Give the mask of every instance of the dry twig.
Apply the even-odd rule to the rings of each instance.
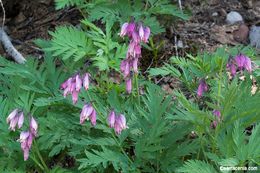
[[[4,47],[7,53],[18,63],[25,63],[26,59],[18,52],[11,42],[10,39],[4,30],[5,18],[5,11],[2,0],[0,0],[0,4],[2,8],[3,14],[3,19],[2,26],[0,30],[0,41]]]

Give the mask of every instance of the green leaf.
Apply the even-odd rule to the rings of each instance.
[[[203,161],[197,160],[188,160],[190,161],[186,161],[182,167],[178,169],[177,168],[177,172],[188,173],[217,173],[216,169],[214,169],[214,167],[212,165],[208,164]]]

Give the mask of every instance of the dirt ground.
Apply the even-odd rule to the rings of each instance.
[[[247,45],[249,44],[248,35],[248,31],[252,25],[260,25],[260,0],[209,0],[205,1],[201,0],[184,0],[183,3],[184,7],[189,10],[193,14],[189,21],[182,21],[175,24],[171,26],[168,32],[165,37],[169,39],[172,47],[171,49],[175,51],[176,41],[181,41],[183,46],[179,50],[181,55],[185,55],[186,52],[193,53],[197,52],[199,50],[206,50],[213,51],[218,47],[224,45],[233,45],[242,44]],[[226,24],[226,15],[231,11],[235,11],[241,14],[244,20],[244,24],[240,23],[231,25]]]
[[[74,8],[67,9],[56,11],[53,0],[13,0],[11,1],[4,1],[5,8],[6,12],[6,18],[5,29],[10,37],[12,42],[17,49],[25,56],[29,55],[39,57],[39,59],[42,55],[42,52],[36,47],[33,41],[38,38],[44,39],[48,39],[49,37],[48,31],[53,31],[56,26],[64,25],[68,25],[70,24],[74,25],[78,24],[81,17],[79,12]],[[4,50],[0,50],[1,55],[8,56],[4,52]]]
[[[159,36],[159,39],[164,40],[164,45],[160,51],[162,52],[159,58],[163,59],[175,54],[184,55],[188,52],[191,53],[195,53],[199,50],[207,50],[211,51],[222,45],[248,44],[248,33],[244,33],[238,29],[240,29],[240,24],[232,25],[227,25],[225,21],[226,15],[231,11],[236,11],[240,13],[244,19],[244,25],[249,28],[253,25],[260,25],[260,1],[256,0],[182,0],[182,4],[185,10],[189,11],[191,13],[191,17],[189,21],[180,21],[171,25],[165,34]],[[57,11],[55,10],[53,0],[14,0],[10,1],[4,0],[7,18],[6,21],[6,30],[11,38],[13,43],[22,54],[26,55],[41,56],[41,52],[33,43],[34,39],[41,38],[45,39],[49,38],[48,31],[54,30],[55,26],[70,24],[74,25],[78,24],[81,17],[80,13],[74,8],[70,8]],[[237,35],[242,35],[241,38],[237,39]],[[3,54],[3,49],[0,53]]]

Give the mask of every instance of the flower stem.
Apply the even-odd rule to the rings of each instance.
[[[132,165],[133,163],[133,162],[124,150],[119,142],[116,137],[114,133],[112,133],[112,136],[115,141],[118,145],[120,149],[125,156],[126,158],[127,156],[127,158]],[[106,119],[101,113],[98,109],[96,105],[94,104],[96,103],[92,103],[92,105],[100,116],[102,120],[102,122],[106,124]],[[89,100],[93,100],[92,99],[90,95],[88,91],[87,93],[88,98],[89,96]]]
[[[38,156],[41,162],[42,166],[43,166],[45,171],[48,172],[49,172],[49,168],[47,166],[40,153],[37,142],[36,141],[35,139],[34,142],[34,147],[36,151],[36,153]]]
[[[44,171],[44,168],[38,161],[34,156],[30,156],[30,157],[36,164],[37,165],[39,166],[42,171]]]
[[[140,107],[140,96],[139,89],[138,78],[138,74],[134,74],[135,84],[136,89],[137,93],[137,98],[138,96],[137,100],[138,98],[138,104]]]

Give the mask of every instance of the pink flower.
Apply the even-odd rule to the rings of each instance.
[[[126,35],[128,30],[129,29],[127,29],[129,24],[128,23],[124,23],[121,28],[120,37],[122,37]]]
[[[221,114],[219,110],[213,110],[213,114],[217,117],[220,118],[221,116]]]
[[[87,90],[88,90],[90,82],[90,80],[89,82],[90,74],[89,73],[85,73],[83,80],[83,85],[86,91]]]
[[[84,120],[89,120],[90,118],[92,125],[95,125],[96,123],[96,112],[93,107],[92,104],[85,104],[82,109],[80,116],[80,124],[82,124],[86,121]]]
[[[38,125],[35,119],[31,116],[30,121],[30,131],[35,137],[37,135]]]
[[[18,122],[19,117],[17,116],[15,116],[10,122],[9,128],[11,131],[15,131],[15,128]]]
[[[20,129],[22,127],[24,120],[24,115],[22,111],[19,115],[18,120],[18,128]]]
[[[138,58],[134,58],[132,61],[132,66],[135,73],[138,73]]]
[[[125,77],[129,76],[130,72],[130,65],[128,60],[123,60],[120,65],[120,68],[121,72],[125,75],[123,76]]]
[[[139,36],[142,41],[144,38],[144,29],[142,25],[140,25],[139,30]]]
[[[116,115],[114,111],[112,110],[109,115],[108,118],[108,122],[110,127],[113,128],[114,128],[115,121]]]
[[[132,41],[136,44],[140,44],[141,39],[138,33],[134,32],[132,34]]]
[[[242,54],[240,54],[236,56],[235,59],[237,65],[240,70],[242,70],[244,67],[245,60],[245,56]]]
[[[84,87],[87,91],[89,87],[89,80],[90,74],[86,72],[82,80],[80,74],[75,75],[77,76],[71,77],[61,85],[61,88],[64,90],[63,95],[65,97],[69,94],[73,95],[72,96],[73,105],[74,104],[76,104],[78,100],[78,95],[82,87]]]
[[[66,81],[66,85],[63,85],[67,87],[69,92],[71,92],[71,90],[72,86],[71,86],[73,83],[73,78],[70,78]]]
[[[218,110],[213,110],[213,115],[217,117],[215,118],[218,120],[214,120],[211,125],[212,128],[216,128],[216,127],[220,121],[221,115],[220,111]]]
[[[141,40],[145,43],[147,43],[150,35],[150,28],[149,27],[145,27],[144,32],[144,38]]]
[[[233,77],[236,75],[236,69],[237,71],[235,64],[231,61],[227,64],[227,68],[228,68],[230,72]]]
[[[78,100],[78,93],[75,89],[72,93],[72,98],[73,104],[76,104]]]
[[[20,133],[20,139],[17,140],[21,143],[21,148],[22,148],[24,155],[24,161],[26,161],[27,160],[29,156],[29,152],[31,147],[34,136],[33,134],[28,131],[24,132],[24,131]]]
[[[9,115],[6,120],[6,121],[8,124],[16,117],[18,113],[18,109],[14,109]]]
[[[132,22],[128,24],[127,29],[127,33],[129,37],[132,37],[132,35],[135,31],[135,29],[136,27],[134,22]]]
[[[132,82],[131,78],[128,78],[126,81],[126,90],[128,94],[130,94],[132,90]]]
[[[122,61],[120,65],[120,69],[123,74],[124,78],[126,82],[126,91],[131,94],[132,86],[131,75],[130,75],[133,70],[134,73],[138,73],[138,60],[141,56],[141,42],[148,42],[148,41],[150,34],[150,29],[149,27],[145,27],[141,24],[137,24],[133,22],[129,23],[126,23],[122,25],[120,36],[123,36],[127,34],[130,40],[130,41],[127,52],[126,59]]]
[[[244,66],[244,67],[247,71],[251,73],[252,71],[251,59],[247,57],[245,57]]]
[[[198,97],[201,97],[205,91],[206,92],[208,89],[208,87],[204,79],[203,79],[201,80],[200,81],[199,86],[197,92]]]
[[[19,123],[20,124],[21,124],[22,118],[22,116],[20,122],[19,121],[20,116],[19,111],[20,110],[16,109],[12,111],[9,115],[6,120],[7,122],[8,125],[9,123],[9,128],[11,131],[15,131],[15,129],[18,123],[18,127],[19,129],[20,127]]]
[[[89,117],[91,123],[94,127],[96,124],[96,111],[94,108],[90,116]]]
[[[76,91],[79,92],[82,86],[82,82],[81,78],[79,74],[77,74],[76,77],[75,81],[76,79]]]
[[[115,132],[117,133],[115,134],[121,134],[122,130],[126,129],[127,128],[128,128],[126,124],[126,120],[124,115],[122,114],[118,115],[120,116],[116,116],[114,127]]]
[[[74,90],[75,92],[76,88],[75,78],[73,78],[73,83],[71,83],[69,90],[70,94],[72,94]]]

